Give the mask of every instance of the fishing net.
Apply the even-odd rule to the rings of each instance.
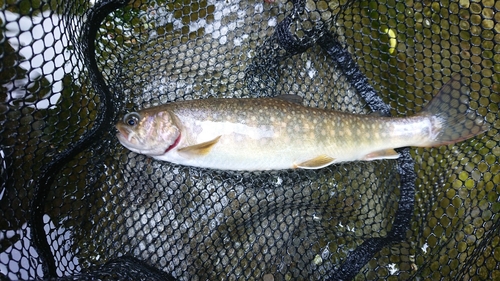
[[[0,70],[0,280],[351,280],[500,280],[500,168],[499,159],[500,1],[416,1],[228,0],[161,0],[49,1],[1,1]],[[266,172],[236,172],[195,168],[157,161],[127,150],[117,140],[114,125],[127,112],[169,102],[209,98],[249,98],[294,94],[302,97],[304,105],[363,114],[406,116],[420,111],[457,72],[470,92],[469,106],[478,113],[491,130],[472,139],[457,144],[432,148],[399,149],[400,159],[339,164],[316,170],[289,170]]]

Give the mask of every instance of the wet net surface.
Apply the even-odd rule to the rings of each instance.
[[[1,1],[0,132],[0,280],[60,279],[65,280],[380,280],[431,280],[442,279],[471,280],[494,280],[500,278],[500,239],[499,235],[500,179],[498,118],[500,54],[500,3],[496,1],[277,1],[136,1],[17,1]],[[419,112],[455,73],[460,73],[463,84],[471,89],[469,105],[491,126],[489,131],[463,143],[435,148],[413,148],[400,151],[401,159],[333,165],[319,170],[291,170],[268,172],[228,172],[174,165],[131,152],[117,142],[114,124],[127,112],[166,102],[214,97],[259,97],[293,93],[302,97],[305,105],[364,114],[376,111],[391,116],[405,116]]]

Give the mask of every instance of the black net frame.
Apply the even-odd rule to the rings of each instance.
[[[499,207],[498,90],[499,41],[498,4],[493,1],[469,2],[284,1],[275,3],[216,1],[150,1],[50,2],[23,1],[2,4],[2,91],[0,112],[1,240],[0,272],[3,279],[140,280],[246,280],[250,279],[281,280],[464,279],[493,280],[499,277],[498,216]],[[290,171],[242,173],[184,167],[156,161],[123,149],[116,140],[113,125],[126,111],[175,100],[215,97],[258,97],[292,93],[302,96],[306,105],[354,112],[401,116],[417,113],[454,72],[463,75],[463,83],[472,90],[470,104],[490,126],[490,131],[464,143],[430,149],[402,148],[399,160],[341,164],[316,171]],[[22,42],[26,34],[32,34],[30,42]]]

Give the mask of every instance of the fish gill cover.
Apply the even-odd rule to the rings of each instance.
[[[500,189],[500,141],[498,112],[500,72],[500,5],[498,1],[285,1],[140,0],[128,1],[20,1],[0,1],[0,55],[0,280],[30,280],[37,279],[86,280],[430,280],[449,279],[494,280],[500,278]],[[305,105],[362,114],[405,116],[419,112],[457,72],[462,78],[461,83],[470,89],[469,106],[491,127],[487,133],[455,145],[400,150],[400,159],[334,165],[318,170],[289,170],[259,173],[219,171],[174,165],[131,152],[119,144],[113,124],[125,113],[167,102],[208,98],[274,97],[283,94],[299,95]]]

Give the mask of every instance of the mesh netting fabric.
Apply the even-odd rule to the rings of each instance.
[[[498,110],[500,73],[500,1],[332,1],[310,0],[246,1],[178,0],[56,1],[2,1],[0,44],[0,280],[353,280],[440,280],[500,280],[500,189],[500,142]],[[307,106],[364,114],[407,116],[420,111],[455,73],[460,73],[464,85],[470,89],[470,105],[491,128],[485,133],[459,144],[430,148],[400,148],[400,159],[339,164],[316,170],[287,170],[267,172],[237,172],[195,168],[158,161],[125,149],[117,140],[114,124],[127,112],[169,102],[217,97],[224,98],[274,97],[283,94],[297,94]]]

